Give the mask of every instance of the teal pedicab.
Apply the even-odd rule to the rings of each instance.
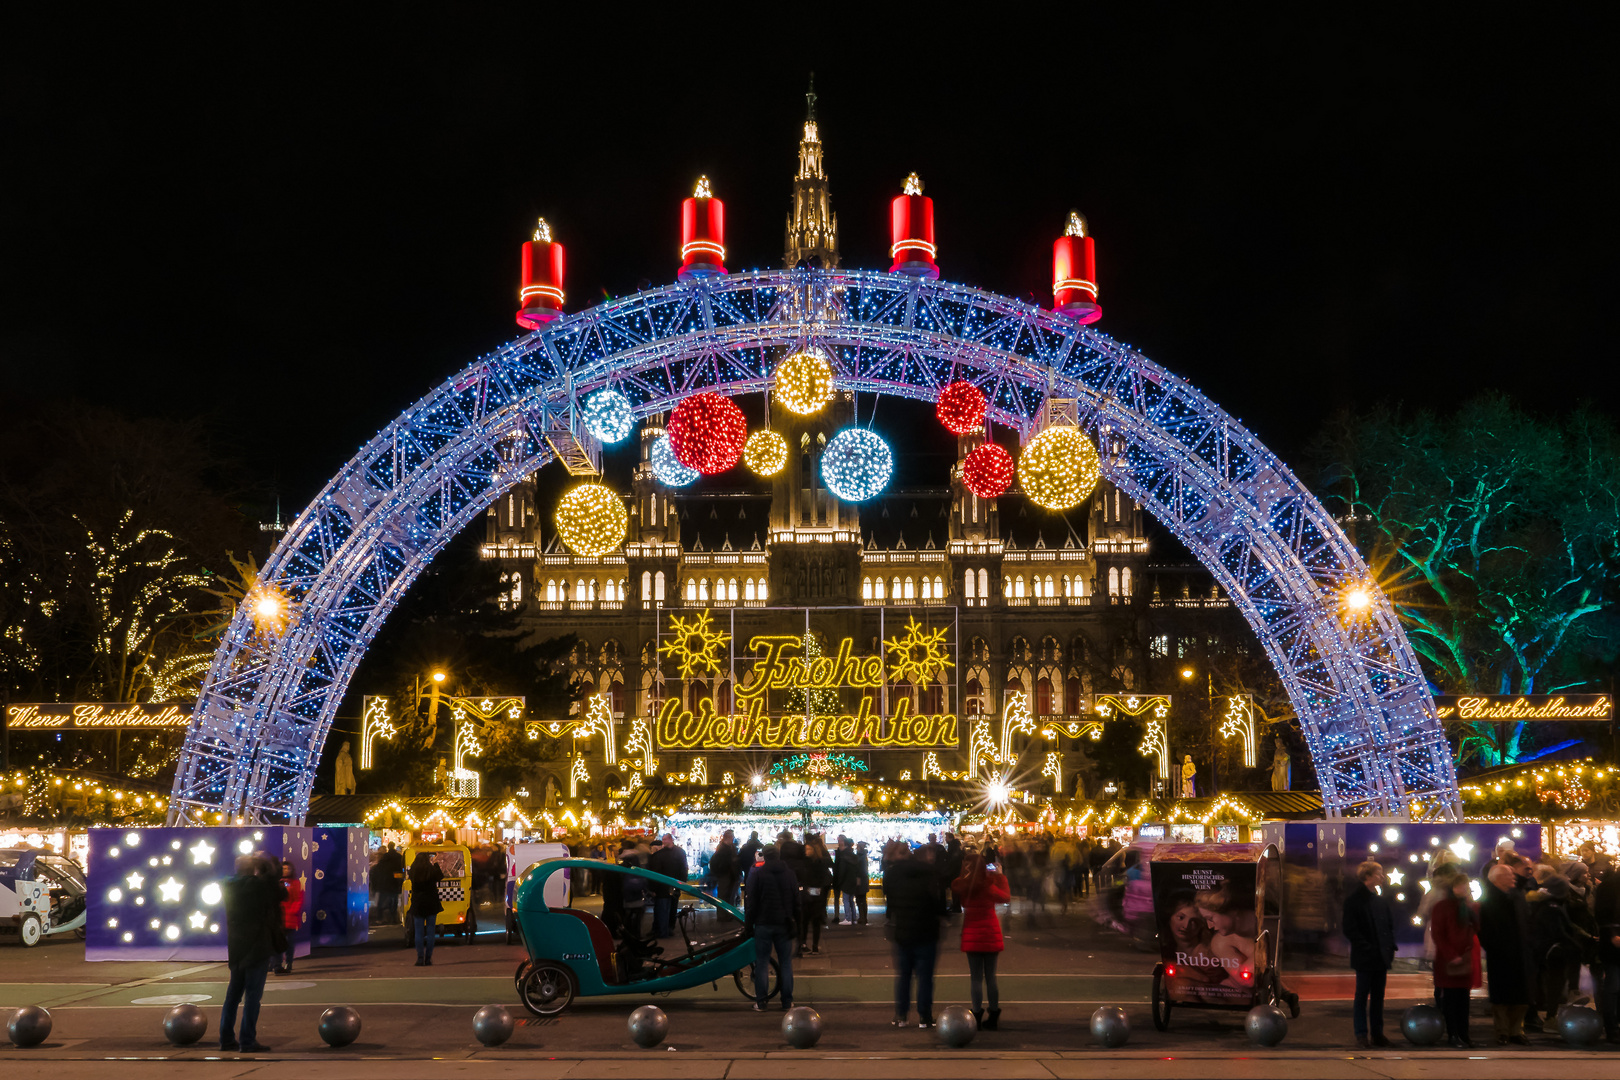
[[[742,928],[743,912],[689,884],[642,868],[588,859],[560,859],[537,863],[524,872],[517,886],[514,905],[516,923],[528,955],[513,975],[518,997],[527,1010],[538,1017],[553,1016],[567,1008],[576,997],[667,993],[730,978],[743,996],[753,1001],[754,940]],[[569,868],[639,877],[678,890],[675,922],[685,946],[685,955],[669,956],[655,939],[627,934],[617,942],[601,917],[572,907],[549,907],[545,901],[545,881],[553,874]],[[772,960],[767,997],[774,997],[778,991],[776,963]],[[694,903],[679,903],[688,896]]]

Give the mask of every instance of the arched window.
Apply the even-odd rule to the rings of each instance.
[[[587,588],[584,579],[577,579],[574,598],[576,602],[583,602],[587,600]]]
[[[731,714],[733,708],[732,701],[732,686],[729,680],[720,683],[716,691],[714,699],[715,710],[718,716],[726,716]]]
[[[1127,597],[1132,596],[1132,584],[1131,571],[1129,567],[1126,567],[1121,570],[1121,594]]]
[[[755,584],[754,579],[747,579],[745,587],[745,600],[752,601],[756,599],[755,590]],[[868,593],[870,584],[868,579]]]
[[[661,570],[656,572],[654,579],[654,594],[653,599],[660,601],[665,599],[665,573]]]
[[[930,682],[923,688],[919,712],[926,714],[936,715],[942,712],[943,688],[939,682]]]
[[[970,569],[964,574],[964,597],[970,600],[976,598],[975,579],[975,573]]]
[[[1120,593],[1120,588],[1119,571],[1117,567],[1110,567],[1108,572],[1109,590],[1109,596],[1118,596]]]
[[[652,599],[652,577],[650,571],[644,571],[642,575],[641,584],[641,597],[644,601]]]
[[[863,578],[862,595],[864,600],[868,600],[873,598],[872,581],[869,575]]]
[[[728,584],[728,596],[731,601],[735,601],[739,600],[739,587],[737,579],[731,578]]]
[[[1003,593],[1004,597],[1010,597],[1014,596],[1013,579],[1009,576],[1004,578],[1004,584]]]
[[[897,601],[903,599],[904,595],[900,578],[895,576],[892,580],[891,598]]]
[[[1005,686],[1005,690],[1008,694],[1015,693],[1022,693],[1025,689],[1022,679],[1013,674],[1007,680]]]
[[[967,680],[965,687],[966,698],[964,702],[964,713],[969,716],[977,716],[983,713],[983,686],[977,678]]]
[[[934,580],[934,594],[936,599],[944,599],[946,595],[943,584],[943,578],[937,575]]]
[[[1016,578],[1015,585],[1015,595],[1020,598],[1025,597],[1026,595],[1025,580],[1022,574]]]
[[[597,580],[593,579],[587,583],[587,600],[593,602],[598,599]]]
[[[690,602],[695,602],[698,597],[696,580],[689,578],[686,587],[686,599]]]
[[[932,597],[932,585],[931,580],[925,576],[921,580],[921,598],[928,599]]]
[[[990,594],[988,587],[988,576],[987,569],[980,569],[978,572],[978,583],[979,593],[981,598],[988,598]]]
[[[624,715],[625,707],[624,685],[622,681],[614,680],[609,687],[610,708],[613,713],[618,716]]]
[[[554,578],[547,581],[546,601],[551,602],[555,602],[559,600],[557,584]]]
[[[767,581],[764,577],[758,580],[758,599],[763,602],[767,600]]]
[[[907,600],[915,599],[914,583],[912,578],[908,577],[905,580],[905,588],[904,595]]]
[[[885,599],[886,585],[885,580],[880,577],[875,580],[875,599],[881,601]]]
[[[1080,679],[1072,674],[1065,682],[1065,695],[1064,704],[1068,715],[1080,715],[1079,707],[1081,691]]]
[[[1052,684],[1048,677],[1043,676],[1037,681],[1035,709],[1036,715],[1041,716],[1052,715]]]
[[[1055,591],[1054,577],[1051,575],[1047,575],[1045,583],[1046,592],[1045,595],[1049,597],[1053,597],[1057,595]]]
[[[602,599],[606,601],[612,601],[616,599],[616,583],[610,580],[603,584]]]
[[[710,586],[707,579],[698,579],[698,600],[701,602],[707,602],[710,598]]]

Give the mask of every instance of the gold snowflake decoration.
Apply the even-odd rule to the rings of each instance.
[[[905,633],[885,642],[888,650],[895,657],[890,667],[891,680],[924,684],[932,680],[935,675],[955,665],[948,659],[944,644],[949,629],[943,627],[933,631],[927,631],[912,617],[908,617]]]
[[[730,635],[713,627],[710,611],[705,610],[689,622],[681,616],[670,616],[670,639],[659,647],[659,652],[670,656],[678,662],[681,677],[689,679],[695,674],[714,674],[720,672],[719,653],[730,640]]]

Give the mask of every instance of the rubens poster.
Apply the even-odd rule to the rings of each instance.
[[[1268,963],[1259,941],[1256,851],[1252,845],[1178,845],[1174,858],[1153,858],[1150,868],[1154,910],[1169,999],[1175,1003],[1248,1005]]]

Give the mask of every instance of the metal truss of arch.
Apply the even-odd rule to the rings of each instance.
[[[596,450],[574,421],[573,401],[596,386],[615,385],[645,417],[702,388],[733,394],[765,390],[777,359],[808,342],[827,349],[848,389],[931,400],[950,381],[968,378],[987,392],[992,418],[1028,436],[1042,422],[1048,397],[1077,400],[1077,420],[1103,451],[1103,473],[1168,527],[1214,575],[1255,630],[1297,710],[1329,813],[1405,813],[1415,800],[1436,814],[1456,814],[1458,796],[1452,759],[1416,658],[1389,604],[1378,593],[1370,614],[1346,620],[1338,598],[1345,588],[1371,579],[1358,554],[1319,502],[1251,433],[1184,381],[1104,335],[1017,300],[957,285],[865,272],[795,270],[744,274],[650,290],[563,318],[474,362],[405,410],[344,467],[292,526],[265,567],[263,578],[293,601],[292,623],[275,639],[256,634],[250,613],[240,610],[223,639],[198,701],[176,778],[171,815],[195,806],[259,821],[301,820],[331,720],[360,658],[389,611],[432,557],[512,485],[561,454],[573,470]]]

